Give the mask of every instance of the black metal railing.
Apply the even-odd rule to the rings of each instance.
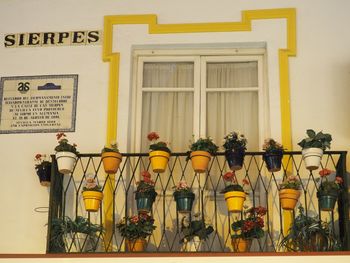
[[[48,223],[47,253],[100,252],[110,252],[125,253],[125,239],[120,235],[115,226],[124,217],[137,214],[134,195],[137,183],[140,179],[140,173],[145,170],[149,171],[152,175],[158,195],[154,203],[151,213],[155,221],[156,229],[147,240],[146,252],[169,252],[184,253],[188,251],[209,252],[232,252],[231,237],[231,223],[244,215],[240,214],[227,212],[225,201],[220,191],[224,188],[224,182],[222,177],[229,169],[223,153],[219,153],[212,159],[206,172],[200,174],[194,172],[186,153],[172,153],[165,173],[158,174],[151,171],[148,154],[144,153],[137,154],[125,153],[118,172],[114,175],[106,174],[102,166],[100,154],[80,154],[72,173],[68,175],[63,175],[58,172],[55,156],[51,156],[53,160]],[[264,217],[264,237],[254,240],[250,252],[277,252],[286,250],[279,245],[286,232],[285,219],[288,215],[281,208],[278,195],[279,185],[285,176],[292,174],[298,176],[302,183],[302,193],[298,204],[303,206],[307,215],[315,215],[322,220],[329,222],[333,233],[340,245],[338,249],[343,250],[350,250],[349,196],[348,197],[349,181],[346,171],[346,151],[328,151],[323,155],[320,168],[311,172],[305,168],[300,152],[285,152],[281,171],[274,173],[267,172],[262,156],[263,152],[246,152],[243,168],[235,173],[239,182],[245,178],[249,182],[247,199],[244,204],[248,207],[262,206],[267,208],[267,213]],[[184,215],[177,212],[173,196],[173,187],[181,180],[185,180],[194,190],[196,197],[191,217],[198,213],[214,230],[207,239],[201,242],[201,246],[186,248],[179,242],[183,237],[181,230],[181,222]],[[336,172],[337,176],[343,179],[344,190],[338,199],[336,207],[333,211],[326,212],[319,210],[316,194],[318,187],[318,172],[323,168],[327,168]],[[111,192],[111,203],[108,208],[103,202],[98,212],[85,212],[81,193],[84,179],[91,173],[103,187],[103,193]],[[98,231],[92,236],[80,236],[79,231],[66,231],[61,227],[71,219],[74,223],[77,218],[83,218],[91,226],[107,226],[106,231]],[[110,209],[109,218],[104,217],[107,209]],[[293,211],[292,217],[296,216]]]

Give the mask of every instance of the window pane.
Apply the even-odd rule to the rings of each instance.
[[[207,88],[235,88],[254,87],[258,87],[258,63],[255,61],[251,62],[233,62],[211,63],[207,63]]]
[[[143,80],[143,87],[156,87],[183,88],[188,87],[192,88],[194,84],[194,62],[148,62],[144,63]]]

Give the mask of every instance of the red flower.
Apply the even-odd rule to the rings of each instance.
[[[324,177],[329,175],[333,172],[332,171],[326,168],[322,169],[319,173],[320,177]]]
[[[235,172],[233,171],[229,171],[231,172],[228,172],[223,175],[223,179],[226,181],[230,181],[234,182],[238,181],[236,179]]]
[[[38,154],[35,155],[35,159],[38,160],[40,160],[42,156],[42,155],[38,153]]]
[[[147,178],[151,178],[151,174],[147,171],[142,171],[141,174],[142,177]]]
[[[137,216],[133,216],[130,218],[130,222],[134,223],[138,223],[139,219],[139,217]]]
[[[242,181],[243,185],[249,185],[250,184],[248,179],[243,179]]]
[[[151,141],[159,139],[159,135],[155,132],[150,132],[147,136],[148,140]]]
[[[61,132],[59,133],[57,133],[56,136],[57,140],[59,140],[63,137],[66,137],[65,133]]]
[[[256,209],[256,213],[260,216],[264,216],[266,214],[267,210],[265,207],[260,206],[255,208]]]
[[[264,227],[264,222],[263,218],[259,217],[257,217],[256,219],[256,223],[259,227],[263,228],[261,227]]]
[[[343,183],[343,179],[342,178],[337,176],[335,179],[335,182],[338,184],[342,184]]]

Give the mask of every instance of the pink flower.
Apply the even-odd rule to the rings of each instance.
[[[151,178],[151,174],[147,171],[142,171],[141,174],[142,177],[147,178]]]
[[[147,136],[148,140],[151,141],[159,139],[159,135],[155,132],[150,132]]]
[[[337,176],[335,179],[335,182],[338,184],[342,184],[343,183],[343,179],[342,178]]]
[[[326,168],[322,169],[319,173],[320,177],[324,177],[329,175],[333,172],[332,171]]]
[[[139,219],[139,217],[137,216],[133,216],[130,218],[130,222],[134,223],[138,223]]]

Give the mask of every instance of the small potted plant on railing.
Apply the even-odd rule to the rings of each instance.
[[[119,151],[118,146],[116,142],[111,142],[109,146],[105,146],[102,150],[101,153],[101,157],[103,164],[105,172],[109,174],[115,174],[117,171],[119,167],[122,160],[122,156]]]
[[[141,214],[127,217],[120,221],[116,226],[121,236],[125,238],[126,242],[126,247],[127,251],[134,252],[140,252],[145,250],[146,246],[146,238],[151,235],[156,228],[154,224],[154,219],[150,216],[146,214]]]
[[[254,207],[247,209],[244,213],[244,219],[239,220],[235,221],[231,224],[231,229],[233,230],[234,234],[231,235],[231,241],[234,252],[245,252],[249,251],[253,239],[258,239],[264,236],[264,217],[267,211],[266,208],[260,206],[258,207]]]
[[[312,217],[305,214],[303,206],[299,206],[299,214],[293,221],[291,225],[287,235],[281,241],[280,245],[286,248],[290,251],[330,251],[339,249],[339,241],[336,239],[332,229],[329,224],[321,221],[318,216]]]
[[[326,134],[322,132],[323,131],[317,133],[313,130],[312,129],[308,129],[306,133],[307,133],[308,137],[299,142],[298,144],[302,149],[302,153],[303,159],[305,162],[306,168],[309,170],[314,170],[318,169],[323,153],[327,148],[330,149],[331,141],[332,141],[332,137],[330,134]]]
[[[225,188],[220,193],[224,193],[224,197],[226,201],[227,207],[229,212],[238,212],[242,211],[243,207],[243,204],[246,198],[246,194],[243,187],[245,185],[249,185],[249,181],[247,179],[243,179],[243,186],[239,185],[235,174],[235,171],[229,171],[222,176],[225,183]]]
[[[283,181],[280,185],[279,195],[281,206],[283,209],[288,210],[293,210],[295,207],[299,199],[301,192],[300,194],[301,183],[298,177],[296,176],[290,175],[285,177]]]
[[[63,174],[68,174],[72,172],[76,161],[78,152],[76,148],[77,145],[75,143],[71,144],[69,144],[67,139],[65,133],[61,132],[56,134],[56,138],[57,138],[59,144],[55,147],[57,164],[58,166],[58,171]]]
[[[263,158],[266,164],[267,168],[269,172],[275,172],[280,171],[281,167],[281,164],[284,150],[282,145],[271,138],[267,138],[269,139],[265,139],[263,146],[263,150],[266,152],[263,154]]]
[[[148,213],[151,211],[153,203],[154,202],[157,195],[157,193],[155,190],[155,184],[153,180],[151,180],[151,176],[149,172],[147,171],[143,171],[140,176],[144,178],[138,182],[137,183],[137,188],[135,192],[135,198],[137,206],[137,209],[139,213]]]
[[[35,169],[37,174],[39,178],[40,184],[43,186],[49,186],[51,181],[51,162],[46,159],[48,157],[44,154],[41,154],[39,153],[35,155]]]
[[[224,137],[224,142],[223,146],[225,150],[225,155],[229,168],[234,171],[241,169],[243,165],[245,152],[246,150],[247,140],[244,135],[237,132],[233,131]]]
[[[193,215],[194,219],[192,221],[188,216],[184,216],[181,221],[181,231],[183,238],[179,241],[183,244],[182,251],[200,251],[202,246],[203,241],[207,239],[214,230],[212,226],[206,223],[204,219],[200,217],[200,213],[195,213],[197,214]]]
[[[149,159],[150,159],[153,172],[158,173],[163,173],[165,170],[168,163],[170,157],[171,151],[169,148],[167,143],[163,141],[156,141],[159,139],[159,135],[155,132],[150,132],[147,137],[149,141],[154,143],[151,143],[149,148],[150,150],[149,155]]]
[[[199,173],[203,173],[207,170],[211,157],[215,155],[218,149],[218,146],[213,142],[212,138],[208,137],[206,138],[200,138],[196,141],[193,141],[190,146],[189,159],[191,159],[192,166],[195,172]]]
[[[181,181],[175,186],[174,187],[174,191],[173,195],[176,202],[176,207],[178,212],[181,213],[190,213],[192,209],[193,202],[195,198],[195,194],[193,193],[191,188],[189,187],[185,181]]]
[[[332,171],[328,169],[324,168],[319,172],[320,178],[316,179],[316,180],[321,182],[320,183],[317,193],[318,201],[320,209],[320,210],[325,211],[332,211],[334,208],[335,204],[340,192],[342,191],[342,187],[343,179],[340,177],[336,176],[333,180],[327,178],[332,174]]]
[[[91,175],[87,175],[86,178],[85,184],[82,191],[83,198],[86,211],[90,212],[94,212],[98,211],[101,202],[103,198],[102,188],[101,186],[97,184],[96,179]]]

